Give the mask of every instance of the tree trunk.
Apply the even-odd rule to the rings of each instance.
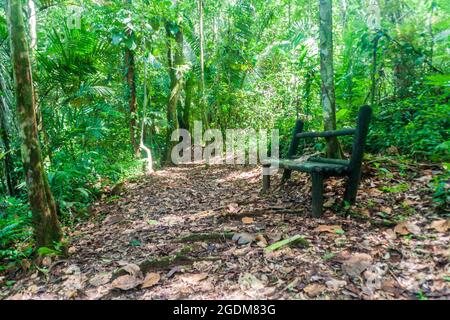
[[[174,37],[168,24],[166,24],[167,41],[168,51],[168,59],[170,82],[170,91],[167,108],[167,116],[168,126],[166,142],[167,149],[166,150],[166,163],[172,163],[171,158],[171,151],[176,142],[170,140],[173,131],[179,129],[179,125],[177,113],[177,106],[183,85],[183,76],[179,68],[184,64],[183,49],[183,35],[181,27],[179,25]],[[175,50],[173,50],[173,40],[175,40]]]
[[[153,173],[153,159],[151,149],[145,145],[145,137],[146,115],[146,111],[149,105],[148,86],[148,61],[144,61],[144,98],[142,114],[143,114],[142,119],[141,129],[140,142],[140,147],[146,154],[146,159],[144,160],[144,164],[143,168],[144,173],[150,174]]]
[[[333,47],[332,24],[332,0],[320,0],[320,59],[321,71],[322,105],[324,117],[324,126],[326,131],[336,130],[336,113],[335,98],[334,81],[333,58]],[[342,158],[339,144],[337,138],[333,137],[334,138],[327,138],[327,155],[331,158]]]
[[[186,81],[185,86],[185,100],[182,118],[182,124],[183,129],[190,130],[190,121],[191,109],[193,94],[194,84],[194,76],[192,73]]]
[[[129,107],[129,117],[130,139],[133,148],[134,154],[138,159],[140,156],[140,145],[136,136],[138,131],[137,120],[138,113],[137,115],[136,85],[135,62],[135,54],[133,50],[127,47],[126,46],[125,53],[125,65],[126,71],[127,89],[127,95]],[[133,33],[131,29],[127,29],[126,32],[128,38],[133,38]],[[124,0],[131,5],[132,0]]]
[[[206,130],[209,128],[209,121],[207,117],[206,109],[205,84],[205,73],[204,50],[204,7],[203,0],[198,0],[197,4],[198,6],[199,22],[200,44],[200,65],[201,69],[200,90],[201,95],[200,98],[200,104],[202,120]]]
[[[28,192],[29,201],[33,217],[34,232],[37,247],[46,247],[53,248],[62,238],[62,231],[60,227],[57,215],[57,209],[51,192],[49,186],[47,177],[44,170],[38,138],[33,95],[33,87],[29,51],[26,40],[24,21],[22,14],[22,4],[21,0],[9,0],[8,11],[8,17],[15,85],[16,102],[17,114],[20,127],[20,133],[22,141],[22,157],[24,170]]]

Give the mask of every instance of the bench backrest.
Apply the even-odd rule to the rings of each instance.
[[[349,135],[353,135],[354,137],[351,157],[349,163],[349,168],[351,171],[355,170],[356,172],[360,171],[362,159],[363,159],[364,148],[372,113],[372,109],[367,105],[360,107],[358,116],[356,129],[348,129],[333,131],[302,133],[304,125],[303,120],[297,120],[292,136],[293,136],[288,153],[288,158],[294,158],[298,148],[299,144],[301,138],[316,137],[324,137]]]
[[[368,132],[372,114],[372,109],[367,105],[360,108],[357,121],[357,125],[354,137],[351,157],[350,160],[349,169],[352,171],[360,171],[363,158],[365,144]]]

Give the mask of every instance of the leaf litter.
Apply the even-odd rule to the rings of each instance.
[[[45,275],[32,268],[14,275],[1,275],[0,296],[5,299],[324,299],[416,299],[420,295],[432,299],[449,299],[449,221],[434,210],[429,182],[432,178],[416,179],[424,174],[412,170],[405,176],[396,171],[395,167],[388,169],[395,175],[396,181],[409,183],[409,190],[396,194],[385,191],[386,182],[369,167],[365,168],[356,206],[340,206],[344,187],[343,179],[327,179],[325,193],[327,200],[324,216],[316,220],[309,216],[311,191],[309,176],[295,172],[286,185],[267,194],[261,194],[260,168],[194,165],[168,168],[130,183],[120,198],[97,202],[91,209],[92,216],[72,229],[69,233],[71,253],[68,259],[55,265]],[[209,235],[186,241],[180,240],[181,235]],[[309,245],[293,245],[288,241],[300,237]],[[11,287],[3,285],[9,277],[17,280]],[[280,184],[280,175],[273,177],[274,185]],[[267,248],[278,248],[267,255]]]

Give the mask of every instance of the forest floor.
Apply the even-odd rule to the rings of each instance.
[[[10,299],[449,299],[449,222],[434,212],[429,182],[439,168],[432,165],[404,166],[387,162],[382,166],[389,169],[387,173],[366,164],[356,206],[342,209],[343,179],[329,179],[326,184],[325,215],[319,219],[310,218],[310,181],[307,175],[296,173],[284,187],[279,187],[280,173],[275,177],[271,193],[261,195],[261,169],[253,167],[236,167],[195,165],[169,168],[127,183],[124,191],[118,196],[106,198],[92,206],[90,219],[70,230],[70,257],[64,260],[44,261],[48,266],[38,271],[30,271],[10,288],[0,288],[1,296]],[[295,235],[303,236],[304,241],[269,252],[267,245]]]

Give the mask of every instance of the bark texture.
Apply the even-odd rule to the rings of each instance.
[[[136,157],[140,157],[140,144],[137,137],[138,128],[137,121],[137,111],[136,88],[135,59],[135,54],[133,50],[127,47],[126,46],[125,53],[125,65],[126,71],[127,91],[127,95],[129,107],[129,117],[130,139],[133,150]],[[131,38],[133,37],[133,33],[131,29],[126,30],[127,37]],[[124,0],[131,5],[132,1],[130,0]]]
[[[336,130],[336,113],[335,98],[334,79],[333,56],[332,16],[332,0],[320,0],[320,48],[321,81],[322,97],[321,97],[324,119],[324,126],[326,131]],[[331,138],[327,138],[327,155],[331,158],[341,158],[340,147],[337,138],[333,137]]]
[[[170,87],[170,91],[167,108],[167,119],[168,125],[167,138],[166,163],[172,163],[171,156],[172,147],[177,143],[171,140],[172,131],[179,129],[179,125],[177,111],[177,105],[179,101],[183,85],[184,78],[181,69],[184,63],[183,50],[183,33],[180,26],[175,27],[176,31],[173,33],[169,24],[166,24],[168,65],[169,65]]]
[[[29,201],[33,217],[34,232],[36,240],[36,247],[54,247],[56,243],[61,241],[62,237],[62,233],[57,216],[57,209],[51,192],[46,174],[43,167],[41,152],[38,140],[36,119],[33,95],[33,88],[29,50],[26,40],[24,21],[22,13],[22,4],[21,0],[9,0],[8,11],[8,15],[13,67],[15,83],[16,105],[22,143],[21,149],[23,164],[28,192]]]

